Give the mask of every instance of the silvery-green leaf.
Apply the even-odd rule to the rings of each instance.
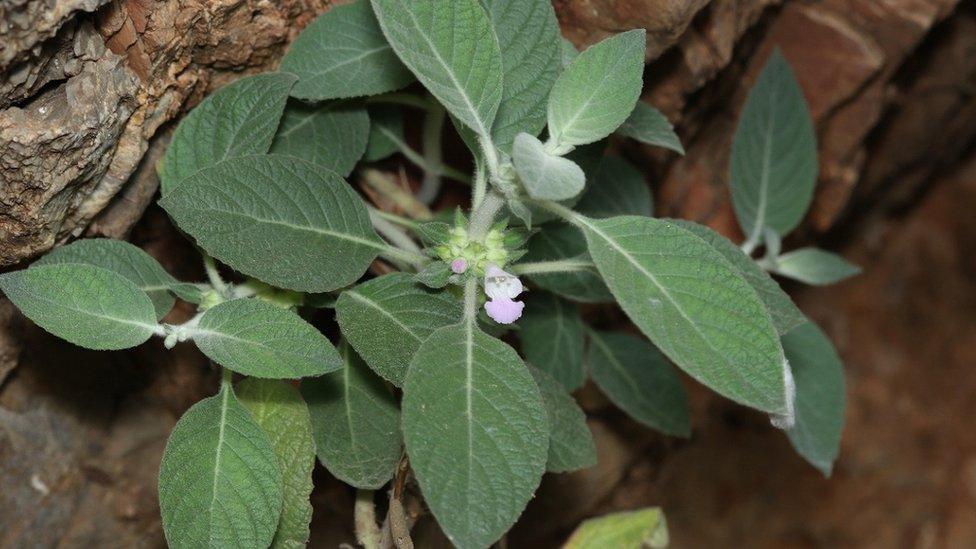
[[[764,227],[763,232],[763,241],[766,251],[766,255],[771,258],[775,258],[779,256],[782,250],[782,237],[774,230],[768,227]]]
[[[292,311],[258,299],[235,299],[220,304],[206,311],[191,332],[193,340],[205,355],[222,366],[245,375],[262,378],[289,379],[319,375],[339,369],[340,361],[336,350],[325,336]]]
[[[414,80],[409,71],[404,67],[386,41],[367,0],[357,0],[347,4],[333,7],[309,24],[291,45],[281,64],[281,70],[295,74],[300,78],[291,93],[295,97],[308,100],[321,100],[379,94],[402,88]]]
[[[348,103],[331,103],[311,105],[292,100],[287,107],[269,152],[297,157],[329,169],[343,176],[348,176],[365,152],[370,131],[370,121],[365,109]]]
[[[97,350],[118,350],[136,346],[146,341],[157,330],[156,313],[148,296],[127,278],[112,271],[91,265],[67,263],[40,265],[23,270],[0,274],[0,290],[30,319],[43,329],[76,345]]]
[[[410,461],[425,500],[444,532],[454,545],[461,548],[485,547],[496,541],[512,526],[537,488],[547,461],[549,427],[542,399],[535,382],[522,361],[512,348],[480,331],[470,321],[458,325],[441,328],[429,337],[413,357],[404,385],[402,407],[404,436]]]
[[[204,293],[210,289],[209,285],[204,283],[182,283],[178,282],[169,289],[178,298],[189,303],[196,304],[201,304],[204,298]]]
[[[578,527],[562,549],[605,549],[609,548],[630,549],[661,549],[668,546],[669,536],[663,513],[658,506],[634,511],[615,513],[587,520]]]
[[[551,0],[482,0],[492,21],[499,43],[503,69],[503,85],[502,98],[492,129],[492,135],[495,145],[507,152],[516,135],[522,132],[537,136],[546,124],[546,104],[549,93],[561,69],[560,31]]]
[[[688,398],[676,371],[662,354],[645,340],[630,334],[619,332],[600,332],[590,330],[587,366],[594,381],[604,394],[615,404],[638,422],[672,436],[689,437],[691,428]]]
[[[524,132],[516,136],[512,151],[512,160],[516,171],[527,193],[533,198],[551,200],[566,200],[578,195],[585,185],[585,176],[582,169],[569,159],[554,155],[546,151],[544,145],[536,138]]]
[[[622,215],[637,215],[650,216],[653,212],[653,199],[647,182],[638,170],[628,162],[617,156],[610,155],[602,158],[589,181],[585,191],[574,209],[592,218],[601,218]]]
[[[546,469],[550,472],[567,472],[587,468],[596,464],[597,458],[596,449],[592,434],[587,426],[585,414],[560,382],[542,370],[529,365],[529,370],[538,385],[546,410],[550,429],[549,434],[549,449]]]
[[[807,105],[791,68],[778,49],[774,51],[746,100],[733,141],[731,157],[731,185],[733,204],[740,225],[747,236],[759,238],[763,229],[768,226],[783,236],[788,233],[803,219],[811,201],[818,168],[816,138]]]
[[[312,516],[312,507],[309,499],[313,487],[312,474],[315,458],[315,443],[312,437],[311,421],[308,409],[298,390],[289,383],[284,381],[247,378],[236,384],[235,392],[241,404],[249,410],[254,420],[268,437],[277,458],[278,467],[282,474],[282,509],[276,533],[271,545],[271,549],[295,549],[304,548],[309,538],[309,526]]]
[[[383,159],[399,151],[400,147],[398,143],[405,143],[403,117],[399,108],[391,105],[379,105],[368,108],[370,128],[364,160],[372,162]]]
[[[67,263],[92,265],[112,271],[130,280],[149,296],[156,312],[156,319],[163,318],[172,308],[175,301],[172,292],[180,283],[167,272],[162,267],[154,258],[141,249],[127,242],[109,239],[99,238],[97,239],[83,239],[55,249],[35,262],[32,266]]]
[[[772,414],[788,414],[788,400],[784,370],[785,360],[777,332],[764,305],[752,288],[723,256],[702,239],[672,222],[643,217],[627,216],[596,220],[578,216],[576,220],[584,230],[590,254],[611,291],[628,316],[655,345],[677,365],[705,385],[733,400]]]
[[[447,293],[432,291],[419,285],[408,273],[392,273],[371,280],[343,292],[336,305],[337,319],[341,330],[346,338],[376,373],[398,386],[402,385],[407,368],[414,354],[429,335],[439,328],[458,322],[461,316],[460,301]]]
[[[433,0],[372,0],[373,9],[386,37],[401,60],[452,115],[481,136],[490,136],[491,128],[502,97],[502,63],[498,42],[490,19],[478,0],[455,0],[448,2]]]
[[[218,395],[201,400],[186,412],[173,429],[163,454],[159,475],[159,501],[167,544],[172,548],[225,547],[264,549],[270,545],[277,527],[282,508],[282,476],[271,441],[246,408],[241,405],[229,384],[225,384]]]
[[[568,68],[579,55],[579,53],[574,44],[565,38],[560,37],[561,49],[561,61],[563,69]]]
[[[606,39],[582,52],[559,77],[554,85],[548,101],[548,121],[550,137],[554,142],[562,146],[573,146],[594,142],[607,136],[619,127],[633,111],[641,90],[645,45],[645,32],[642,28],[618,34]]]
[[[433,261],[415,275],[413,279],[427,287],[435,289],[440,289],[447,286],[453,273],[448,264],[441,261]]]
[[[523,262],[551,261],[565,259],[589,259],[585,238],[578,228],[560,222],[545,224],[540,231],[531,237],[527,246],[527,253],[522,257]],[[537,274],[528,275],[529,280],[540,287],[572,301],[588,303],[603,303],[614,302],[613,297],[595,268],[591,271],[583,271]]]
[[[792,300],[766,272],[737,246],[723,236],[705,226],[684,220],[669,220],[703,239],[729,261],[756,292],[767,308],[780,335],[787,333],[797,326],[805,322],[805,317]]]
[[[210,254],[236,270],[278,287],[307,292],[325,292],[346,286],[356,281],[385,246],[374,231],[361,198],[341,177],[308,162],[281,155],[258,155],[227,160],[197,173],[160,202],[179,227],[194,237],[199,245]]]
[[[240,79],[220,89],[205,99],[181,121],[175,132],[164,157],[160,183],[161,193],[165,196],[185,179],[202,169],[229,158],[266,153],[270,147],[290,91],[297,78],[293,75],[283,73],[264,73]]]
[[[841,256],[816,248],[809,247],[796,250],[780,255],[775,261],[775,273],[812,285],[827,285],[836,283],[859,274],[862,269],[844,260]]]
[[[685,152],[679,138],[675,133],[673,127],[666,117],[657,109],[643,102],[639,101],[626,121],[617,129],[617,133],[649,145],[657,146],[672,150],[683,155]]]
[[[523,315],[518,324],[522,352],[527,362],[542,370],[560,382],[565,389],[571,391],[583,385],[585,378],[582,359],[583,349],[583,322],[578,307],[551,294],[542,292],[531,292],[525,299],[526,304]]]
[[[829,339],[815,324],[809,321],[783,336],[782,342],[795,379],[796,389],[795,425],[786,432],[796,451],[826,476],[830,476],[834,462],[837,458],[844,421],[845,397],[845,386],[842,362]]]
[[[322,377],[304,380],[301,389],[311,412],[318,456],[323,465],[337,478],[360,489],[379,489],[392,478],[402,452],[399,411],[395,397],[380,378],[373,373],[348,345],[344,344],[339,346],[343,365],[339,371]]]

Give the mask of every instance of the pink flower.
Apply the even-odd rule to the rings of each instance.
[[[520,279],[504,271],[495,265],[491,264],[487,267],[484,279],[485,292],[489,299],[485,306],[486,312],[492,319],[501,324],[510,324],[521,317],[524,307],[524,302],[514,300],[524,289]]]
[[[515,301],[505,298],[492,300],[485,303],[485,310],[492,319],[501,324],[511,324],[521,317],[525,304],[520,301]]]
[[[462,258],[459,258],[452,261],[450,265],[452,271],[456,274],[462,274],[468,270],[468,264],[466,260]]]

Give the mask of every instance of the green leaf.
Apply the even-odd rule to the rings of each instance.
[[[378,489],[392,478],[402,452],[402,439],[400,431],[400,416],[395,397],[380,378],[371,372],[362,360],[347,344],[340,345],[343,366],[340,371],[321,377],[302,381],[301,388],[310,408],[318,456],[323,465],[337,478],[360,489]]]
[[[470,321],[458,325],[441,328],[429,337],[414,356],[405,381],[402,404],[403,426],[407,452],[424,497],[437,521],[453,544],[461,548],[485,547],[497,540],[512,526],[537,488],[547,462],[549,426],[539,390],[524,364],[512,348],[480,331]]]
[[[654,507],[630,512],[614,513],[585,521],[577,528],[562,549],[603,549],[607,548],[624,549],[641,549],[645,548],[658,549],[666,547],[670,541],[664,516],[660,508]]]
[[[490,19],[478,0],[455,0],[448,2],[433,0],[372,0],[372,5],[385,35],[401,60],[452,115],[479,135],[488,137],[502,97],[502,63],[498,42]]]
[[[385,246],[373,230],[362,200],[341,177],[311,163],[280,155],[262,155],[232,159],[200,171],[160,202],[179,227],[194,237],[199,245],[216,258],[239,271],[281,288],[310,292],[325,292],[346,286],[356,281]]]
[[[521,259],[526,262],[550,261],[576,258],[589,259],[584,236],[576,227],[560,222],[554,222],[546,225],[529,240],[526,255]],[[591,271],[581,271],[565,273],[528,274],[528,279],[540,287],[573,301],[588,303],[602,303],[613,302],[614,298],[598,273],[595,269]]]
[[[529,370],[537,384],[545,406],[550,429],[548,457],[546,470],[550,472],[568,472],[591,467],[597,463],[596,449],[592,434],[587,426],[585,414],[559,381],[540,369],[530,366]]]
[[[616,406],[641,423],[666,434],[688,438],[691,429],[688,398],[677,373],[660,352],[644,340],[634,335],[612,332],[600,332],[591,330],[587,361],[591,376],[600,389]]]
[[[812,197],[818,169],[816,140],[810,115],[801,90],[789,65],[779,50],[775,50],[748,96],[733,141],[731,157],[731,186],[733,203],[738,220],[745,234],[752,239],[758,239],[764,227],[768,226],[783,236],[788,233],[801,221],[809,206]]]
[[[399,143],[407,142],[404,133],[404,123],[402,113],[399,108],[391,105],[377,105],[369,108],[370,127],[364,160],[371,162],[381,160],[399,151],[400,147]]]
[[[753,288],[768,310],[779,334],[783,335],[806,321],[805,317],[792,300],[766,272],[737,246],[720,234],[702,225],[682,220],[669,220],[703,239],[731,263],[747,283]]]
[[[343,176],[348,176],[365,152],[370,130],[369,118],[364,108],[353,106],[347,103],[333,103],[313,105],[292,101],[287,106],[279,128],[269,152],[297,157],[329,169]]]
[[[126,242],[100,238],[79,240],[71,244],[57,248],[35,262],[32,266],[69,263],[74,264],[86,264],[112,271],[135,283],[150,298],[156,313],[156,318],[160,319],[172,309],[175,301],[172,292],[175,287],[182,285],[168,273],[161,266],[153,257],[138,247]]]
[[[271,145],[290,90],[297,79],[294,75],[282,73],[266,73],[243,78],[220,89],[205,99],[180,122],[164,157],[160,185],[164,197],[185,179],[203,169],[229,158],[266,153]]]
[[[226,547],[264,549],[272,542],[282,509],[282,476],[273,447],[267,435],[238,400],[229,384],[225,384],[217,396],[207,398],[197,403],[186,412],[173,429],[163,454],[159,476],[159,501],[167,543],[171,548]]]
[[[409,364],[416,351],[432,332],[441,327],[458,322],[461,316],[459,300],[443,292],[433,292],[417,284],[411,275],[404,273],[393,273],[376,278],[343,292],[336,305],[337,318],[341,331],[356,350],[376,373],[398,386],[402,385]]]
[[[858,266],[851,264],[838,255],[816,248],[809,247],[799,249],[779,256],[774,263],[774,272],[781,275],[812,285],[830,285],[860,274],[861,270]]]
[[[350,3],[334,7],[314,20],[294,41],[282,61],[281,70],[295,74],[300,78],[291,93],[295,97],[313,101],[374,95],[399,89],[414,81],[413,77],[396,56],[385,39],[367,0],[357,0]]]
[[[582,169],[571,160],[548,153],[544,145],[536,138],[526,133],[522,133],[516,136],[512,151],[512,160],[519,178],[528,194],[533,198],[551,200],[567,200],[577,195],[583,190],[585,183],[585,176]]]
[[[582,52],[559,77],[554,85],[548,101],[548,118],[550,139],[561,146],[573,146],[594,142],[607,136],[615,130],[626,120],[633,110],[641,91],[646,32],[641,28],[619,34],[604,40]]]
[[[627,315],[674,363],[705,385],[735,401],[774,414],[788,415],[789,411],[785,374],[785,360],[778,336],[769,314],[755,292],[723,256],[703,240],[672,222],[643,217],[627,216],[598,220],[578,216],[576,220],[584,229],[590,253],[608,286]]]
[[[526,360],[557,380],[569,391],[577,389],[583,385],[586,376],[583,367],[582,359],[583,349],[583,322],[578,307],[551,294],[531,292],[525,300],[526,304],[523,315],[519,322],[519,336],[522,352]]]
[[[602,218],[620,215],[636,215],[651,216],[653,211],[653,201],[648,183],[636,168],[620,157],[611,155],[602,158],[584,193],[575,209],[585,215],[595,218]]]
[[[561,69],[560,30],[552,4],[549,0],[483,0],[494,27],[499,43],[503,69],[503,83],[502,98],[492,129],[492,134],[495,145],[507,153],[516,135],[523,132],[535,136],[541,132],[546,123],[546,104],[549,93]]]
[[[579,55],[579,52],[573,43],[565,38],[560,37],[561,51],[561,60],[562,68],[564,69],[568,68]]]
[[[662,147],[684,155],[685,151],[670,122],[659,110],[643,102],[638,102],[633,111],[623,124],[617,129],[617,133],[649,145]]]
[[[447,286],[453,273],[448,264],[441,261],[433,261],[416,274],[413,278],[413,280],[430,288],[436,289],[440,289]]]
[[[315,443],[312,436],[312,427],[308,408],[297,389],[287,382],[249,378],[239,382],[236,387],[236,394],[243,406],[249,410],[254,420],[261,428],[269,440],[277,458],[278,467],[282,474],[283,493],[281,514],[271,549],[293,549],[304,548],[309,538],[309,526],[312,516],[312,507],[309,499],[313,487],[312,475],[315,459]]]
[[[71,264],[67,263],[36,266],[23,270],[0,274],[0,290],[30,319],[45,330],[76,345],[97,350],[117,350],[136,346],[146,341],[157,330],[156,314],[149,297],[127,278],[103,268],[85,264]]]
[[[844,421],[845,399],[845,385],[842,362],[829,338],[812,321],[798,327],[782,338],[783,345],[794,375],[796,387],[795,425],[786,432],[796,451],[827,477],[831,475],[833,463],[837,458]]]
[[[206,356],[225,367],[245,375],[262,378],[289,379],[319,375],[339,369],[340,361],[336,350],[325,336],[292,311],[258,299],[235,299],[220,304],[206,311],[191,331],[192,339]]]

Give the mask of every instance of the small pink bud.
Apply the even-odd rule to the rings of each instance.
[[[456,274],[462,274],[468,270],[468,264],[466,260],[462,258],[457,259],[453,260],[450,266],[452,271]]]
[[[525,304],[520,301],[514,301],[508,298],[502,298],[491,300],[485,303],[485,309],[487,313],[492,319],[501,324],[511,324],[521,317]]]

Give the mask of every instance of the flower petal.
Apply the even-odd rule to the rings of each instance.
[[[506,298],[502,298],[489,301],[485,303],[485,309],[487,313],[492,319],[501,324],[511,324],[521,317],[525,304],[520,301],[516,301]]]

